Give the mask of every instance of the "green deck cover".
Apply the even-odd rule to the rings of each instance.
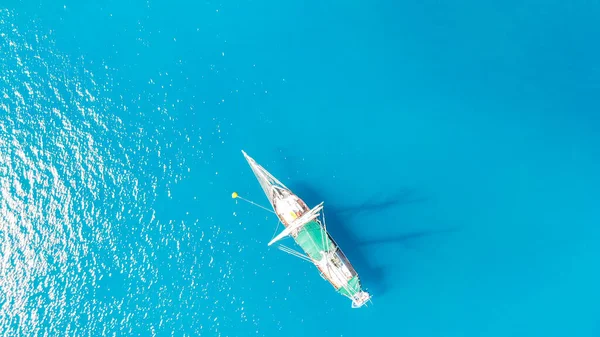
[[[311,221],[302,228],[298,233],[295,239],[296,241],[301,247],[312,259],[321,260],[322,257],[319,251],[328,251],[327,246],[331,250],[334,246],[333,242],[329,238],[323,227],[317,221]]]
[[[302,228],[298,233],[295,239],[296,241],[311,259],[319,260],[322,258],[321,251],[327,251],[332,249],[335,247],[334,243],[330,240],[324,228],[316,221],[311,221]],[[358,275],[357,275],[348,281],[348,285],[337,290],[340,294],[345,295],[352,296],[361,291],[361,287]]]
[[[342,287],[338,290],[339,293],[343,295],[352,296],[361,291],[361,287],[359,283],[359,279],[357,274],[351,279],[349,280],[346,288]]]

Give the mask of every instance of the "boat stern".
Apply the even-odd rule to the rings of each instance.
[[[370,301],[371,297],[370,293],[363,291],[361,291],[357,293],[352,297],[352,308],[359,308],[366,304],[366,303]]]

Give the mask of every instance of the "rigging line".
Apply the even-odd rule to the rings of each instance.
[[[305,229],[305,227],[309,225],[311,222],[315,222],[319,227],[319,230],[322,230],[322,226],[319,224],[318,219],[319,213],[322,209],[318,211],[316,211],[315,217],[310,216],[311,219],[303,223],[302,227],[299,228],[304,229]],[[318,245],[313,238],[312,235],[307,235],[315,246],[319,246]],[[310,212],[314,210],[312,208],[310,211],[302,215],[301,217]],[[300,230],[301,229],[297,230],[300,231]]]
[[[322,247],[325,247],[326,251],[329,251],[328,245],[326,245],[326,239],[325,237],[327,232],[326,231],[326,227],[322,226],[320,226],[321,241]],[[322,212],[321,215],[322,217]]]
[[[237,199],[240,199],[245,201],[253,205],[263,209],[274,214],[276,213],[272,210],[260,205],[253,202],[242,197],[238,196],[237,195]]]
[[[327,269],[332,276],[334,275],[338,277],[342,277],[344,275],[340,275],[339,272],[339,268],[332,269],[329,262],[328,260],[326,265]],[[349,289],[348,284],[346,281],[346,284],[341,284],[340,288],[342,288],[346,290],[348,294],[348,295],[345,296],[351,299],[354,300],[354,296],[352,295],[351,294],[350,287]],[[355,291],[356,291],[356,289],[352,289]]]
[[[340,275],[340,270],[341,266],[334,266],[337,268],[332,268],[331,263],[332,263],[329,257],[330,252],[326,252],[324,257],[327,259],[326,263],[326,267],[331,277],[337,277],[343,279],[345,275],[342,272]],[[354,300],[356,293],[360,290],[355,287],[350,288],[348,283],[347,280],[345,284],[341,284],[341,288],[343,288],[347,291],[350,296],[347,296],[353,300]],[[311,236],[311,241],[316,244],[312,238]],[[354,293],[354,296],[349,294]]]
[[[296,252],[292,250],[288,250],[281,248],[279,249],[286,253],[287,253],[300,259],[308,262],[312,262],[310,260]]]
[[[349,295],[348,297],[354,300],[356,295],[360,290],[360,288],[357,288],[357,285],[353,286],[349,286],[348,280],[346,280],[346,283],[341,285],[341,288],[343,288],[347,291]],[[340,278],[346,278],[344,277],[344,273],[339,270],[343,267],[334,266],[337,268],[332,268],[331,265],[332,261],[328,259],[327,263],[326,264],[327,270],[329,271],[330,275],[334,276],[334,275]],[[349,294],[354,293],[353,296]]]
[[[325,235],[327,235],[327,228],[325,220],[324,209],[321,210],[321,214],[323,221],[323,226],[325,230]],[[329,242],[328,237],[326,241],[325,239],[327,250],[328,251],[330,250],[329,246]]]
[[[272,236],[271,240],[273,239],[278,231],[279,225],[281,224],[281,220],[279,220],[276,228],[275,231]]]
[[[296,257],[297,257],[308,262],[313,262],[309,258],[294,250],[288,247],[283,245],[279,245],[278,248],[284,252]]]
[[[319,226],[319,230],[322,231],[323,229],[323,227],[317,222],[319,221],[314,221],[316,219],[314,219],[310,221],[306,223],[305,223],[303,227],[307,226],[310,222],[314,222]],[[318,246],[318,245],[313,238],[312,235],[308,235],[308,236],[313,244],[316,246]],[[325,252],[328,253],[329,253],[329,251]],[[321,210],[318,211],[322,211],[322,208]],[[326,253],[325,256],[327,257]],[[317,216],[318,218],[318,213]],[[319,254],[322,255],[324,254]]]

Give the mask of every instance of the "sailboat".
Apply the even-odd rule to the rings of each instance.
[[[268,244],[268,247],[286,237],[291,236],[298,246],[302,249],[303,253],[283,245],[279,245],[280,250],[312,263],[317,267],[321,276],[331,284],[338,293],[350,299],[352,308],[359,308],[371,301],[371,295],[363,290],[358,274],[345,255],[327,231],[323,209],[323,202],[310,209],[305,202],[242,150],[244,156],[261,186],[280,222],[284,225],[285,229],[272,239]]]

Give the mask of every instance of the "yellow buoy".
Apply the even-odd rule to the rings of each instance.
[[[238,193],[237,192],[233,192],[232,194],[232,198],[234,198],[234,199],[238,197]]]

